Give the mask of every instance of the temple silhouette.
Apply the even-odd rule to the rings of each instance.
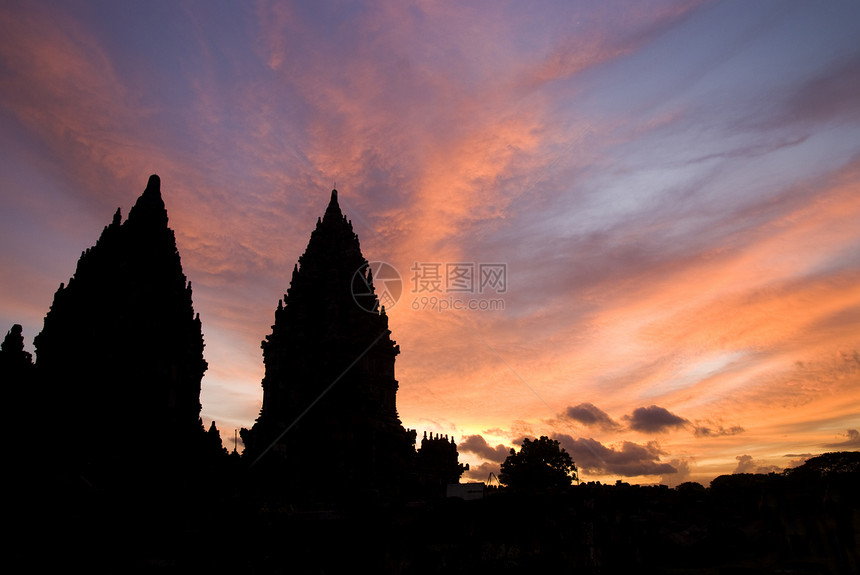
[[[227,455],[214,422],[207,432],[200,417],[201,380],[207,368],[200,316],[193,311],[191,284],[185,276],[160,189],[160,178],[153,174],[123,223],[119,208],[94,245],[81,254],[74,276],[57,290],[41,331],[35,338],[36,363],[24,349],[21,325],[12,326],[0,350],[0,375],[16,389],[32,395],[21,402],[43,404],[49,425],[31,433],[28,452],[39,458],[39,445],[56,445],[49,460],[57,474],[98,488],[147,484],[167,485],[222,467]],[[261,413],[252,428],[240,430],[244,444],[242,467],[253,472],[254,488],[295,501],[340,501],[361,497],[373,500],[444,495],[447,483],[458,483],[463,470],[453,438],[426,435],[416,451],[416,431],[404,429],[397,412],[394,361],[400,350],[391,337],[386,314],[374,291],[373,278],[351,223],[341,211],[334,189],[324,216],[318,220],[306,250],[294,268],[288,292],[278,304],[271,333],[262,343],[265,372]],[[59,429],[64,441],[55,441]]]
[[[368,261],[363,257],[358,236],[338,205],[337,190],[333,190],[323,217],[318,219],[306,249],[293,270],[289,288],[277,307],[271,333],[262,343],[265,367],[262,408],[253,428],[240,431],[245,447],[244,456],[278,478],[283,487],[318,497],[330,492],[347,490],[351,496],[396,497],[418,493],[443,494],[446,483],[457,483],[465,467],[459,463],[454,438],[425,436],[416,452],[416,431],[404,429],[396,409],[395,359],[401,349],[392,339],[385,308],[378,302]]]
[[[492,489],[477,502],[445,496],[445,485],[458,482],[463,471],[453,439],[425,434],[416,450],[417,431],[404,429],[396,409],[395,359],[399,353],[351,222],[341,212],[335,191],[295,269],[287,293],[277,306],[273,328],[262,344],[265,367],[262,407],[253,428],[243,430],[244,455],[226,454],[214,421],[207,432],[200,418],[200,384],[206,368],[202,332],[161,195],[159,178],[153,175],[124,223],[119,209],[94,246],[82,253],[73,277],[59,288],[36,341],[36,362],[24,348],[23,328],[15,323],[0,344],[0,373],[14,436],[9,456],[6,522],[13,526],[6,562],[35,572],[80,571],[100,573],[336,573],[362,568],[373,573],[561,572],[594,573],[857,573],[859,564],[860,452],[825,453],[783,473],[723,475],[706,487],[689,481],[676,487],[589,483],[539,489]]]
[[[74,276],[57,290],[41,331],[34,339],[36,353],[35,374],[54,429],[62,431],[63,441],[55,441],[58,464],[64,473],[80,476],[84,481],[99,487],[138,479],[177,474],[180,468],[221,449],[220,443],[212,448],[213,434],[207,434],[200,418],[200,382],[207,367],[200,318],[193,311],[191,285],[186,279],[161,194],[159,176],[153,175],[123,223],[119,208],[95,245],[80,255]]]

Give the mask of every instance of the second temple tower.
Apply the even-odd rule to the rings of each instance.
[[[241,432],[245,447],[245,457],[275,473],[287,487],[303,490],[334,489],[395,496],[416,483],[426,484],[429,478],[417,476],[416,431],[404,429],[396,409],[397,382],[393,368],[400,349],[392,339],[384,307],[379,306],[367,260],[363,257],[357,234],[339,206],[335,189],[323,217],[318,220],[305,251],[294,268],[289,289],[277,306],[271,334],[262,342],[265,370],[262,408],[253,428]],[[462,471],[453,448],[453,461],[447,462],[448,473],[429,472],[437,478],[430,483],[457,482]]]

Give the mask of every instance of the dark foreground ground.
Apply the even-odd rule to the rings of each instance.
[[[76,489],[71,493],[46,494],[39,502],[16,501],[9,558],[28,572],[61,571],[96,573],[339,573],[356,571],[376,573],[548,573],[845,574],[860,572],[860,510],[856,476],[811,482],[789,482],[778,476],[734,476],[707,489],[689,484],[680,488],[582,485],[560,492],[528,493],[494,492],[479,500],[442,499],[385,505],[348,503],[337,507],[268,502],[225,486],[157,495],[144,489],[120,495]]]

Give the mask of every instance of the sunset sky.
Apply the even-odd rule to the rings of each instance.
[[[401,275],[403,293],[387,313],[401,352],[396,364],[399,414],[406,427],[455,437],[470,480],[485,480],[522,437],[552,436],[571,453],[585,480],[676,484],[726,473],[781,470],[821,452],[860,448],[860,2],[490,2],[114,2],[12,2],[0,6],[0,330],[21,323],[29,352],[57,289],[120,206],[125,217],[152,173],[161,175],[163,195],[203,327],[208,365],[201,398],[204,423],[214,420],[231,450],[235,428],[251,426],[261,406],[263,366],[260,342],[270,331],[278,301],[335,184],[368,260],[390,263]],[[479,270],[504,270],[504,282],[480,284]],[[473,270],[472,285],[447,273]]]

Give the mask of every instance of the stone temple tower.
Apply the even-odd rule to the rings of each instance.
[[[242,432],[246,459],[273,471],[287,485],[302,490],[336,489],[357,492],[396,493],[414,474],[415,432],[403,428],[396,409],[397,382],[393,366],[400,349],[392,339],[384,308],[379,305],[368,264],[362,254],[357,234],[339,207],[336,189],[322,218],[318,220],[305,251],[294,268],[289,289],[277,307],[271,333],[262,343],[265,370],[262,408],[253,428]]]
[[[193,310],[191,286],[183,272],[175,240],[161,194],[160,178],[153,174],[123,223],[119,209],[96,243],[81,255],[74,276],[57,290],[40,334],[35,338],[36,368],[52,433],[51,457],[59,455],[63,465],[95,484],[139,475],[176,474],[178,468],[199,455],[205,434],[200,418],[201,379],[207,368],[200,318]]]

